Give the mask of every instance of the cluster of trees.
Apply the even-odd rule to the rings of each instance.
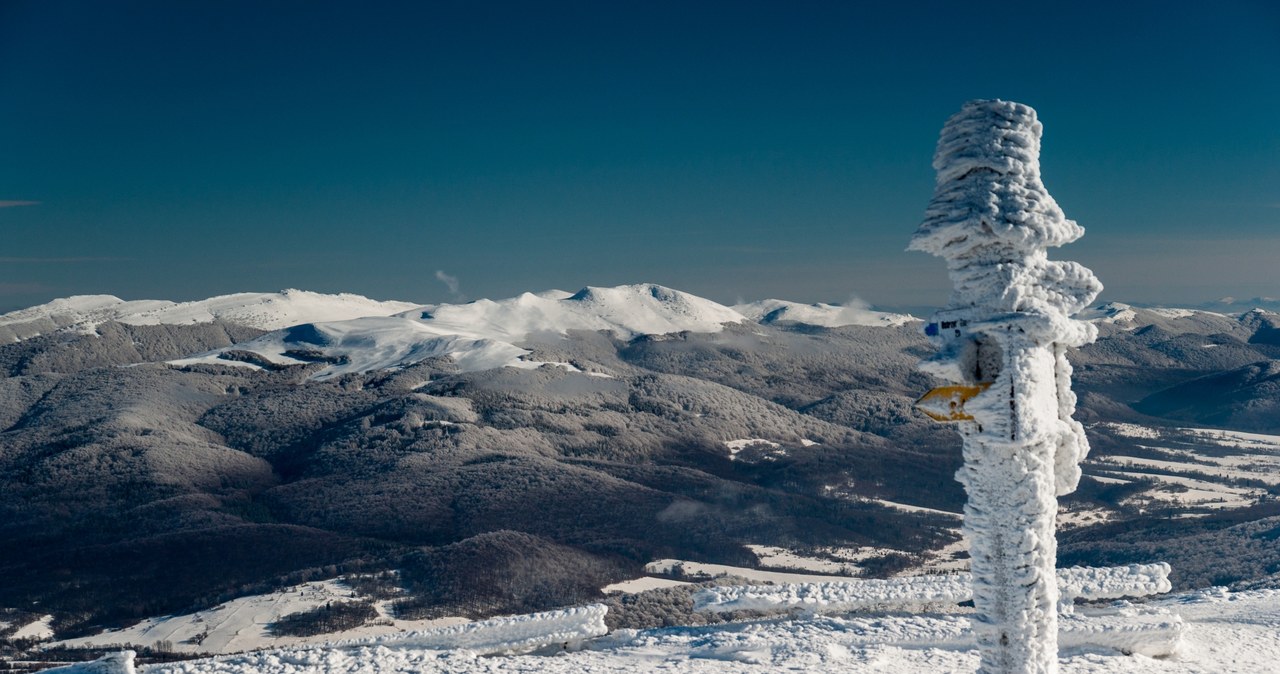
[[[98,326],[93,334],[69,333],[48,334],[0,346],[0,371],[9,376],[32,375],[46,373],[72,373],[95,367],[106,367],[176,359],[248,340],[262,334],[262,330],[221,322],[187,325],[145,325],[137,326],[108,322]],[[0,339],[4,330],[0,326]]]
[[[1087,565],[1104,566],[1156,561],[1163,561],[1171,564],[1170,580],[1175,591],[1219,585],[1230,585],[1280,573],[1280,501],[1267,501],[1249,508],[1231,510],[1196,518],[1137,517],[1062,534],[1059,538],[1059,566]]]
[[[482,534],[451,545],[417,551],[406,556],[400,562],[401,577],[410,596],[394,603],[398,617],[411,619],[432,618],[455,615],[477,618],[495,614],[536,612],[600,597],[600,588],[623,577],[629,566],[617,559],[590,553],[517,531],[501,530]]]
[[[293,613],[282,617],[269,626],[269,631],[275,636],[295,636],[302,637],[333,633],[355,628],[368,623],[378,617],[377,609],[369,601],[340,601],[327,603],[310,610]]]
[[[601,602],[610,608],[604,620],[611,630],[622,629],[642,629],[686,625],[714,624],[762,617],[768,614],[757,611],[739,611],[726,613],[698,612],[694,610],[693,594],[704,588],[727,585],[746,584],[751,581],[735,576],[727,576],[712,580],[678,586],[655,589],[633,594],[617,594],[608,596]]]

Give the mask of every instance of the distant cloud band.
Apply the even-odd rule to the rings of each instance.
[[[0,208],[18,207],[25,206],[32,206],[41,204],[43,202],[24,200],[0,200]]]

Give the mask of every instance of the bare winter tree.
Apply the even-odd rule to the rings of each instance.
[[[1090,271],[1076,263],[1049,261],[1045,249],[1077,240],[1084,230],[1066,217],[1041,182],[1038,160],[1042,128],[1032,107],[999,100],[970,101],[944,125],[933,162],[937,175],[935,193],[909,248],[946,258],[954,289],[948,308],[937,313],[926,329],[941,350],[920,368],[954,384],[940,389],[950,408],[933,414],[958,421],[964,441],[964,465],[956,476],[967,491],[964,527],[971,549],[977,636],[981,655],[980,673],[1052,673],[1057,670],[1056,497],[1074,490],[1080,475],[1078,464],[1089,448],[1081,425],[1071,418],[1077,401],[1070,389],[1071,369],[1064,350],[1093,341],[1093,326],[1070,318],[1094,299],[1102,287]]]

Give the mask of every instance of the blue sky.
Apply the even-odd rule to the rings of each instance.
[[[969,98],[1004,98],[1031,104],[1046,126],[1041,163],[1046,185],[1070,217],[1086,226],[1086,238],[1051,254],[1091,266],[1107,287],[1107,299],[1173,304],[1280,293],[1280,5],[1270,2],[861,3],[857,2],[405,2],[0,2],[0,311],[87,292],[176,300],[290,287],[428,302],[651,280],[724,302],[772,297],[839,302],[855,295],[884,308],[943,304],[948,286],[941,260],[903,251],[931,195],[933,146],[944,120]],[[457,295],[436,277],[437,270],[458,278]]]

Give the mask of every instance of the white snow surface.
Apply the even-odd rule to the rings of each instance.
[[[521,358],[530,352],[521,346],[530,338],[563,335],[571,331],[606,331],[621,339],[688,331],[707,333],[720,332],[725,324],[741,322],[747,319],[730,308],[693,295],[649,283],[609,288],[588,287],[572,295],[563,292],[529,293],[501,301],[481,300],[465,304],[429,306],[391,316],[299,325],[264,335],[251,341],[172,362],[176,364],[227,362],[224,354],[233,351],[250,351],[275,364],[298,364],[320,356],[330,361],[314,378],[325,379],[349,373],[407,366],[432,357],[450,356],[464,372],[504,367],[537,367]]]
[[[116,653],[112,653],[92,661],[48,669],[42,671],[60,674],[135,674],[136,670],[134,662],[136,655],[134,650],[125,650]]]
[[[1109,302],[1081,311],[1078,315],[1079,319],[1100,324],[1113,324],[1128,330],[1133,330],[1156,319],[1174,320],[1199,316],[1203,317],[1230,318],[1227,315],[1210,311],[1163,307],[1145,307],[1139,308],[1120,302]]]
[[[329,603],[351,600],[351,589],[340,580],[325,580],[291,586],[274,592],[238,598],[198,612],[151,618],[121,629],[111,630],[88,636],[54,642],[49,645],[76,648],[124,645],[155,648],[161,642],[168,642],[166,648],[174,652],[222,654],[266,648],[301,645],[337,639],[351,639],[410,632],[468,622],[465,618],[453,617],[414,621],[395,619],[386,599],[374,604],[380,619],[345,632],[311,637],[277,636],[270,631],[270,625],[285,616],[323,606]]]
[[[806,304],[776,299],[758,301],[735,305],[731,308],[749,319],[764,324],[779,322],[794,322],[823,327],[833,328],[853,325],[860,326],[894,326],[917,320],[913,315],[873,311],[865,302],[851,301],[843,305],[823,303]]]
[[[496,618],[404,634],[395,634],[335,643],[331,647],[344,648],[374,646],[409,649],[456,650],[464,649],[479,654],[507,654],[527,652],[552,644],[575,644],[587,639],[607,634],[608,630],[603,620],[609,608],[601,604],[589,605],[531,614]]]
[[[822,558],[801,554],[783,547],[763,545],[749,544],[745,546],[757,556],[761,568],[784,569],[791,569],[847,576],[856,573],[856,562],[869,558],[873,554],[863,553],[857,549],[827,548],[836,559]]]
[[[1132,324],[1135,328],[1138,315],[1131,305],[1119,302],[1110,302],[1080,312],[1079,317],[1083,320],[1099,323],[1112,324]]]
[[[717,612],[753,610],[801,609],[817,613],[885,611],[916,611],[939,605],[952,605],[972,599],[972,574],[930,575],[881,580],[877,579],[779,585],[710,587],[700,591],[694,597],[695,610]],[[1166,563],[1093,568],[1079,567],[1057,570],[1057,578],[1060,595],[1065,605],[1077,598],[1091,600],[1139,597],[1168,592],[1171,587],[1168,577],[1170,568]]]
[[[804,304],[775,299],[728,307],[694,295],[652,284],[636,284],[609,288],[587,287],[577,293],[550,290],[497,301],[484,299],[464,304],[427,305],[401,301],[380,301],[353,294],[325,294],[292,289],[271,293],[239,293],[186,302],[163,300],[124,300],[111,295],[84,295],[68,297],[0,315],[0,344],[60,331],[90,334],[102,323],[112,321],[133,325],[193,325],[217,320],[264,330],[276,330],[307,324],[323,325],[369,317],[394,317],[425,323],[433,336],[515,343],[539,334],[562,335],[571,330],[608,331],[623,340],[642,335],[660,335],[684,331],[718,332],[724,323],[790,321],[826,327],[851,325],[894,326],[917,319],[909,315],[875,311],[856,298],[844,304]],[[456,353],[472,350],[463,345],[438,345],[420,351]],[[335,326],[331,331],[351,333],[377,324],[344,329]]]
[[[1093,426],[1094,432],[1127,440],[1153,453],[1145,457],[1116,453],[1093,457],[1084,465],[1085,474],[1094,480],[1108,484],[1131,483],[1134,488],[1116,504],[1121,508],[1144,508],[1156,504],[1174,517],[1199,517],[1224,509],[1249,507],[1270,499],[1268,485],[1280,485],[1280,436],[1232,431],[1194,428],[1152,428],[1130,423],[1099,423]],[[1108,506],[1098,510],[1106,518],[1113,512]]]
[[[649,563],[644,567],[647,573],[666,575],[676,575],[683,578],[702,580],[726,577],[737,577],[760,583],[807,583],[855,579],[851,576],[811,574],[733,566],[673,559],[660,559]]]
[[[14,334],[12,341],[67,328],[80,332],[91,332],[101,323],[112,321],[133,325],[185,325],[211,322],[215,320],[266,330],[273,330],[303,323],[338,321],[370,316],[386,316],[410,310],[422,305],[409,302],[373,300],[356,294],[326,294],[290,289],[275,293],[238,293],[189,302],[174,302],[166,300],[144,300],[126,301],[112,295],[87,295],[58,299],[45,304],[0,315],[0,328],[9,328]]]
[[[766,439],[756,438],[747,438],[724,441],[723,443],[728,449],[730,453],[730,459],[737,460],[740,453],[749,448],[756,448],[763,451],[766,456],[773,455],[785,455],[785,451],[772,451],[780,449],[781,444]]]
[[[54,615],[45,615],[39,619],[29,623],[19,628],[12,634],[10,638],[15,639],[30,639],[41,640],[48,639],[55,636],[51,626]]]
[[[917,674],[948,674],[974,671],[979,664],[969,615],[960,612],[913,615],[806,616],[698,627],[676,627],[640,631],[622,630],[552,655],[479,656],[472,649],[444,650],[386,645],[278,649],[199,661],[149,665],[139,669],[149,674],[212,672],[227,674],[448,673],[542,672],[549,674],[592,674],[605,672],[746,673],[786,671]],[[1272,671],[1280,658],[1280,590],[1267,590],[1233,593],[1217,588],[1158,599],[1140,607],[1122,603],[1103,607],[1082,607],[1078,615],[1064,617],[1059,626],[1061,651],[1056,661],[1064,674],[1255,674]]]

